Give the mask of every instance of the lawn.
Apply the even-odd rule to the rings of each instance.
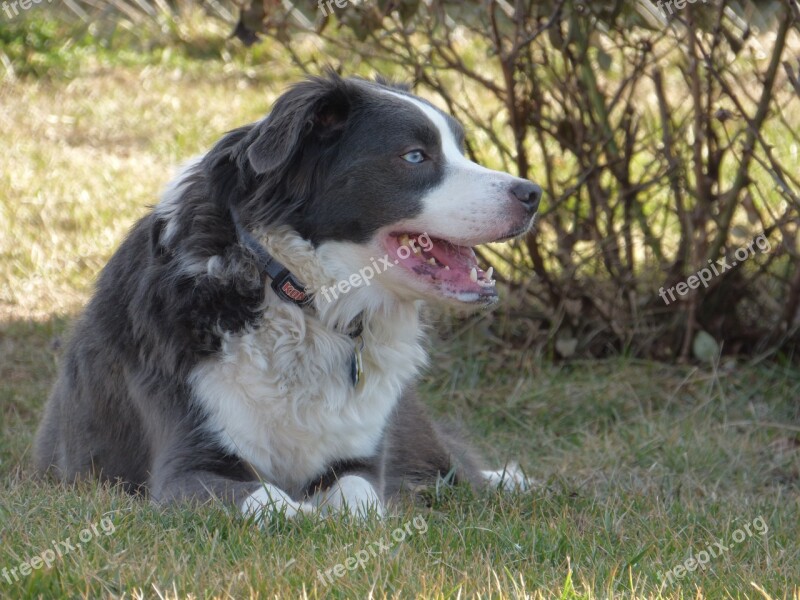
[[[731,358],[709,366],[671,366],[623,358],[555,364],[525,351],[504,347],[487,334],[497,316],[489,313],[467,321],[438,320],[431,366],[421,385],[435,412],[460,419],[495,463],[516,458],[538,484],[528,494],[477,496],[444,487],[430,491],[429,505],[407,506],[382,522],[356,523],[338,519],[270,522],[263,530],[218,507],[160,509],[91,483],[68,489],[32,480],[30,443],[71,323],[90,293],[93,279],[137,217],[144,214],[178,163],[204,150],[225,131],[263,115],[282,88],[297,75],[290,67],[261,69],[182,56],[131,55],[115,62],[77,51],[59,67],[66,76],[19,75],[0,84],[0,133],[4,142],[0,192],[0,598],[185,598],[360,597],[635,598],[800,598],[800,369],[776,362],[755,365]]]

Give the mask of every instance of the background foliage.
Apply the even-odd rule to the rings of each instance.
[[[495,334],[514,346],[561,357],[627,355],[683,360],[725,353],[793,356],[800,329],[800,247],[797,236],[800,183],[797,173],[800,120],[798,5],[794,0],[751,3],[721,2],[686,4],[682,9],[644,0],[636,2],[379,0],[348,3],[345,8],[310,1],[284,2],[265,0],[241,6],[210,0],[198,4],[184,0],[68,0],[67,9],[85,23],[83,36],[72,37],[70,46],[98,38],[115,51],[138,40],[137,30],[153,25],[188,57],[231,60],[230,51],[219,36],[197,35],[201,21],[212,20],[250,46],[267,37],[279,43],[296,68],[311,74],[331,64],[343,73],[382,74],[407,82],[454,113],[470,130],[469,154],[479,162],[536,180],[547,190],[537,229],[519,244],[481,250],[512,290],[503,312],[491,325]],[[734,252],[763,233],[770,248],[682,296],[665,292],[720,259],[735,262]],[[8,31],[6,64],[39,73],[51,66],[37,61],[37,50],[54,40],[34,29],[21,41]],[[148,36],[153,51],[167,51]]]
[[[800,184],[797,175],[800,111],[796,60],[798,12],[793,2],[688,4],[681,11],[647,2],[409,2],[364,2],[319,19],[316,3],[300,4],[314,40],[323,40],[324,56],[311,49],[297,13],[267,2],[244,11],[239,30],[259,15],[262,31],[282,41],[305,71],[314,72],[333,57],[348,70],[353,63],[368,70],[387,70],[434,96],[472,129],[470,152],[476,160],[540,181],[548,193],[538,229],[510,252],[489,248],[484,252],[514,288],[511,316],[498,333],[514,344],[544,348],[561,356],[624,354],[686,360],[709,334],[730,353],[759,353],[781,348],[793,353],[800,323],[800,266],[797,235]],[[771,252],[712,279],[709,285],[667,303],[658,294],[724,257],[733,264],[735,250],[763,232],[770,242]]]

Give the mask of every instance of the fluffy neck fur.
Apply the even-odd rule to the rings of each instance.
[[[279,298],[269,288],[262,307],[262,320],[251,329],[223,336],[220,353],[197,365],[189,379],[196,398],[208,416],[208,425],[225,448],[244,459],[268,480],[295,494],[337,460],[371,457],[379,447],[385,426],[401,395],[427,361],[417,302],[399,301],[376,285],[352,290],[329,303],[315,297],[316,310],[303,309]],[[307,286],[331,285],[343,275],[334,273],[331,264],[314,247],[289,228],[277,228],[258,236],[266,248]],[[351,384],[349,366],[355,342],[343,332],[359,314],[363,314],[363,359],[365,378],[357,388]]]
[[[414,332],[415,338],[421,334],[420,312],[422,301],[401,299],[376,284],[354,288],[329,302],[316,294],[314,300],[315,317],[325,326],[336,331],[346,331],[352,322],[360,316],[366,328],[375,329],[376,324],[383,321],[403,323],[403,328]],[[350,273],[336,272],[336,261],[319,252],[314,246],[289,227],[283,226],[261,233],[258,237],[268,252],[283,264],[311,291],[335,287],[338,281],[346,278]],[[371,332],[378,336],[385,327]],[[391,341],[382,337],[381,342]]]

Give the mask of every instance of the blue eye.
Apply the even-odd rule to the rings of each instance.
[[[419,164],[425,161],[426,157],[424,153],[420,150],[413,150],[401,156],[404,160],[410,163],[415,164]]]

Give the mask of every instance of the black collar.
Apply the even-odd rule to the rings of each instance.
[[[264,248],[242,225],[237,210],[232,206],[230,212],[239,242],[252,253],[256,260],[261,274],[271,280],[271,287],[278,297],[285,301],[304,308],[312,304],[313,296],[307,292],[306,287],[281,263]],[[360,314],[351,325],[351,331],[346,334],[352,338],[358,338],[363,332],[363,320]]]
[[[281,263],[277,260],[242,226],[236,209],[231,207],[230,212],[239,242],[253,254],[257,261],[261,274],[272,280],[271,285],[274,292],[284,301],[303,307],[308,306],[313,300],[312,295],[307,292],[305,286]]]

